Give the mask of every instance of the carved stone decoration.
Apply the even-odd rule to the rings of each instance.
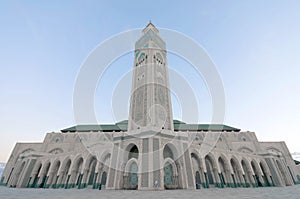
[[[56,154],[63,153],[63,150],[60,148],[56,148],[51,150],[48,152],[51,154]]]

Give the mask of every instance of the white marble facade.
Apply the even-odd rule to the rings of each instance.
[[[45,188],[83,188],[106,189],[130,189],[147,190],[246,187],[273,186],[288,186],[300,183],[300,173],[293,160],[287,147],[284,142],[259,142],[254,132],[242,132],[238,129],[224,125],[210,125],[186,124],[177,120],[173,121],[169,85],[166,51],[166,45],[151,21],[143,31],[141,37],[136,43],[131,101],[128,121],[125,121],[110,125],[82,125],[65,129],[60,132],[47,133],[43,143],[17,143],[12,152],[1,178],[1,184],[10,187]]]

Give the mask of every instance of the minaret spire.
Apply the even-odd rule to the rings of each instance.
[[[152,30],[153,31],[157,34],[160,32],[158,30],[155,26],[151,21],[151,19],[149,22],[143,30],[143,34],[145,34],[148,30]]]

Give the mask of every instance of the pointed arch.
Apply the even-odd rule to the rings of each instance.
[[[130,168],[131,164],[136,163],[138,166],[138,162],[135,158],[131,158],[126,164],[125,169],[125,175],[128,175],[130,171]]]
[[[39,161],[35,164],[35,166],[32,172],[31,177],[32,181],[30,185],[31,188],[36,188],[39,180],[39,176],[42,168],[42,163],[43,162]]]
[[[163,165],[163,172],[164,174],[162,183],[164,183],[164,188],[167,189],[175,189],[183,186],[182,179],[182,174],[178,172],[178,169],[180,164],[179,162],[178,151],[176,147],[173,143],[169,142],[170,143],[166,143],[163,148],[163,155],[164,161],[162,167]]]
[[[100,158],[100,162],[99,167],[105,166],[109,167],[110,166],[108,161],[108,164],[106,164],[108,159],[111,157],[111,151],[109,150],[105,150],[107,151],[103,152]]]
[[[233,181],[235,187],[241,187],[244,182],[242,170],[241,166],[238,160],[235,156],[232,156],[231,160],[230,158],[230,162],[232,169],[233,173],[232,177]]]
[[[124,188],[127,189],[138,189],[138,162],[136,158],[131,158],[127,163],[125,167],[124,182]]]
[[[97,180],[96,187],[94,188],[101,189],[105,189],[107,178],[108,172],[110,165],[111,154],[110,150],[106,150],[101,156],[100,158],[100,162],[98,162],[98,176],[96,182]]]
[[[253,170],[254,174],[254,178],[256,183],[256,186],[260,187],[264,185],[265,183],[263,181],[260,168],[258,165],[258,162],[257,164],[256,160],[253,159],[251,162],[251,166]]]
[[[131,143],[129,144],[128,144],[124,151],[124,162],[127,162],[129,159],[134,158],[138,160],[139,156],[139,151],[140,151],[138,147],[135,143]]]
[[[43,188],[47,186],[46,185],[48,178],[50,168],[51,164],[50,160],[47,160],[43,165],[42,171],[40,177],[40,179],[39,188]]]
[[[209,187],[209,186],[218,187],[220,182],[220,179],[218,175],[218,169],[217,164],[215,158],[212,153],[210,153],[206,155],[204,159],[205,160],[206,174],[205,172],[206,180],[206,186]]]
[[[172,151],[168,145],[167,144],[164,148],[163,153],[163,157],[164,159],[169,158],[173,159],[174,161],[174,155]]]
[[[218,159],[218,163],[220,170],[220,174],[221,182],[223,185],[224,186],[230,186],[230,185],[232,182],[231,174],[230,169],[230,164],[227,158],[224,154],[221,154]]]
[[[243,170],[245,183],[246,187],[250,187],[252,185],[253,187],[254,183],[253,174],[249,161],[244,158],[241,161],[242,168]]]
[[[174,160],[169,157],[168,157],[164,159],[164,164],[163,162],[164,168],[164,185],[165,189],[176,189],[178,185],[178,183],[176,182],[178,178],[178,172],[177,167],[174,161]]]
[[[82,155],[78,156],[74,159],[73,163],[74,163],[72,167],[70,181],[70,188],[74,188],[76,186],[80,186],[82,178],[82,169],[84,160],[82,156],[80,156]]]
[[[164,158],[167,158],[168,157],[174,160],[176,160],[180,157],[178,155],[178,151],[175,145],[174,144],[169,142],[170,143],[166,143],[163,148],[163,154]]]
[[[95,181],[96,173],[96,169],[97,161],[96,156],[92,155],[90,155],[87,159],[85,163],[83,177],[83,185],[82,187],[84,188],[90,185],[94,185]]]
[[[46,186],[47,188],[53,186],[51,185],[56,184],[57,180],[57,177],[58,171],[60,167],[61,163],[59,159],[55,159],[57,160],[54,160],[50,167],[49,172],[48,178]]]
[[[200,159],[198,154],[195,150],[191,152],[191,157],[193,170],[193,174],[195,178],[196,189],[200,189],[202,183],[202,186],[204,186],[205,178],[204,173],[202,160]]]
[[[12,184],[11,182],[11,187],[16,187],[20,184],[18,184],[20,180],[20,176],[21,177],[25,167],[26,161],[22,161],[17,167],[14,177]]]
[[[59,170],[59,176],[57,188],[62,188],[66,186],[69,180],[70,176],[71,175],[69,175],[72,162],[70,157],[68,155],[62,162],[61,166]]]
[[[264,185],[267,186],[273,186],[273,183],[271,178],[271,174],[268,166],[264,160],[261,160],[259,163],[260,168],[261,168],[264,180],[266,184]]]
[[[61,161],[58,159],[56,159],[53,163],[50,169],[49,176],[47,181],[47,185],[45,186],[49,187],[56,184],[58,179],[58,172],[61,165]]]
[[[290,186],[291,184],[287,177],[287,172],[284,167],[281,161],[277,159],[276,161],[277,167],[278,165],[279,172],[281,176],[282,182],[283,182],[285,186]]]
[[[124,169],[123,172],[122,176],[123,178],[123,188],[126,189],[137,189],[138,187],[138,170],[139,166],[138,163],[139,155],[139,151],[140,151],[138,147],[135,143],[131,143],[127,145],[124,151],[124,162],[125,168],[124,167],[121,169]]]
[[[172,166],[174,173],[175,176],[178,175],[178,170],[174,160],[170,158],[166,158],[165,160],[164,158],[164,166],[166,164],[170,164]]]

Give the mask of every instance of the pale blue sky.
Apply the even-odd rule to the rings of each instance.
[[[1,1],[0,6],[0,106],[0,128],[1,140],[0,161],[7,161],[10,152],[16,142],[31,142],[42,141],[46,132],[56,131],[74,124],[72,105],[73,86],[81,64],[92,49],[101,42],[111,36],[125,30],[144,27],[150,19],[156,26],[177,30],[193,38],[205,48],[215,63],[224,83],[226,98],[226,116],[225,123],[246,130],[255,131],[261,141],[278,141],[285,140],[291,151],[300,151],[299,139],[300,127],[300,53],[299,49],[300,43],[300,2],[288,0],[282,1],[277,0],[195,1],[60,1],[13,1]],[[132,55],[128,55],[116,61],[105,75],[102,83],[100,82],[95,99],[104,101],[95,105],[99,122],[103,123],[114,122],[110,107],[111,100],[110,85],[132,68]],[[189,79],[198,96],[201,110],[200,121],[208,122],[211,115],[210,99],[202,80],[195,76],[190,66],[180,58],[170,54],[169,64]],[[178,106],[174,103],[174,118],[180,118],[180,111],[177,110]],[[122,99],[127,103],[128,99]]]

